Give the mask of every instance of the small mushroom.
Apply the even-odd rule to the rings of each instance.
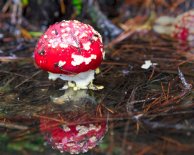
[[[104,136],[107,130],[107,124],[105,120],[100,122],[92,122],[90,120],[86,120],[85,119],[86,123],[81,122],[84,120],[80,120],[80,118],[77,119],[77,123],[75,124],[62,124],[58,121],[54,119],[42,118],[41,117],[40,124],[40,129],[42,134],[44,134],[47,141],[52,147],[53,149],[57,149],[61,152],[68,152],[72,154],[77,154],[86,152],[91,149],[93,148],[100,143]],[[90,122],[91,123],[88,123],[86,122]]]
[[[154,25],[153,28],[154,31],[161,34],[165,34],[170,36],[175,39],[180,43],[186,43],[193,44],[194,40],[194,10],[191,10],[186,12],[182,14],[181,14],[175,18],[174,17],[166,16],[162,16],[157,19],[156,20]]]
[[[66,21],[65,20],[58,23],[51,25],[41,37],[38,42],[35,48],[34,55],[34,59],[37,66],[43,70],[48,71],[49,75],[49,79],[55,80],[59,78],[66,81],[72,85],[73,81],[75,89],[88,89],[88,88],[94,79],[95,71],[98,68],[102,61],[104,56],[103,45],[101,35],[96,31],[90,25],[82,23],[78,21],[74,20]],[[95,88],[94,86],[90,88]]]
[[[194,10],[189,10],[191,11],[188,11],[176,17],[175,21],[173,22],[172,29],[172,37],[173,37],[179,41],[183,43],[186,42],[193,42],[194,40]]]

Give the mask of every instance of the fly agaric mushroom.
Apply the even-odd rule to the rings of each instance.
[[[155,24],[153,28],[155,32],[162,34],[166,34],[169,35],[181,43],[185,43],[187,42],[189,43],[194,41],[194,10],[190,10],[180,15],[175,18],[167,16],[162,16],[158,18],[155,22]]]
[[[190,10],[190,11],[184,13],[178,16],[173,23],[172,28],[172,34],[171,32],[172,37],[173,37],[183,43],[186,42],[190,42],[194,41],[194,10]]]
[[[55,80],[58,78],[68,81],[68,85],[63,88],[73,87],[76,89],[86,89],[88,88],[93,89],[96,87],[92,87],[92,82],[94,79],[95,69],[97,69],[101,63],[105,54],[103,50],[103,45],[101,35],[96,31],[90,25],[82,23],[78,21],[74,20],[66,21],[64,21],[51,25],[41,37],[38,42],[35,49],[34,54],[35,63],[36,63],[38,67],[46,71],[48,71],[49,75],[49,79]]]
[[[56,120],[52,119],[53,120],[46,118],[41,118],[40,123],[40,129],[43,134],[44,134],[47,141],[52,147],[53,148],[58,150],[61,152],[68,152],[72,154],[77,154],[86,152],[91,149],[93,148],[100,143],[104,136],[107,130],[107,125],[106,121],[91,123],[93,122],[89,123],[80,124],[79,125],[80,121],[78,118],[79,123],[70,125],[66,124],[60,124],[60,122]]]

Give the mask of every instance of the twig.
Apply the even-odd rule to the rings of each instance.
[[[33,61],[33,59],[31,58],[24,57],[20,57],[6,56],[1,56],[0,58],[0,62],[5,62],[3,63],[11,62],[15,62],[16,61],[17,62],[24,61],[32,63]]]
[[[13,123],[1,122],[0,121],[0,126],[3,127],[13,129],[23,130],[27,130],[29,128],[27,126],[14,124]]]
[[[15,90],[16,89],[31,79],[43,71],[41,70],[40,70],[36,72],[30,77],[19,84],[15,86]]]

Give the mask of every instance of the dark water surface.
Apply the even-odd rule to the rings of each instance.
[[[95,84],[104,86],[103,90],[83,90],[73,91],[72,89],[64,90],[59,89],[65,84],[62,80],[49,81],[47,73],[36,68],[33,63],[32,54],[34,43],[29,43],[28,49],[22,49],[8,53],[5,52],[1,53],[0,73],[0,154],[25,154],[45,154],[49,155],[85,152],[98,155],[105,154],[136,154],[140,155],[147,154],[194,154],[194,122],[193,118],[194,114],[193,91],[193,66],[192,53],[188,56],[189,53],[179,52],[176,48],[172,46],[172,42],[153,37],[148,36],[136,41],[127,40],[113,49],[105,49],[107,53],[106,58],[100,67],[101,71],[96,77]],[[156,64],[148,69],[141,68],[147,59]],[[10,47],[5,43],[4,49]]]

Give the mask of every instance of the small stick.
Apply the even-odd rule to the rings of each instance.
[[[16,86],[15,85],[15,89],[19,87],[31,79],[35,76],[39,74],[39,73],[43,71],[40,71],[42,70],[38,71],[35,73],[30,77],[25,80]]]
[[[4,122],[0,122],[0,127],[3,127],[13,129],[23,130],[27,130],[29,128],[27,126],[19,125],[11,123]]]

